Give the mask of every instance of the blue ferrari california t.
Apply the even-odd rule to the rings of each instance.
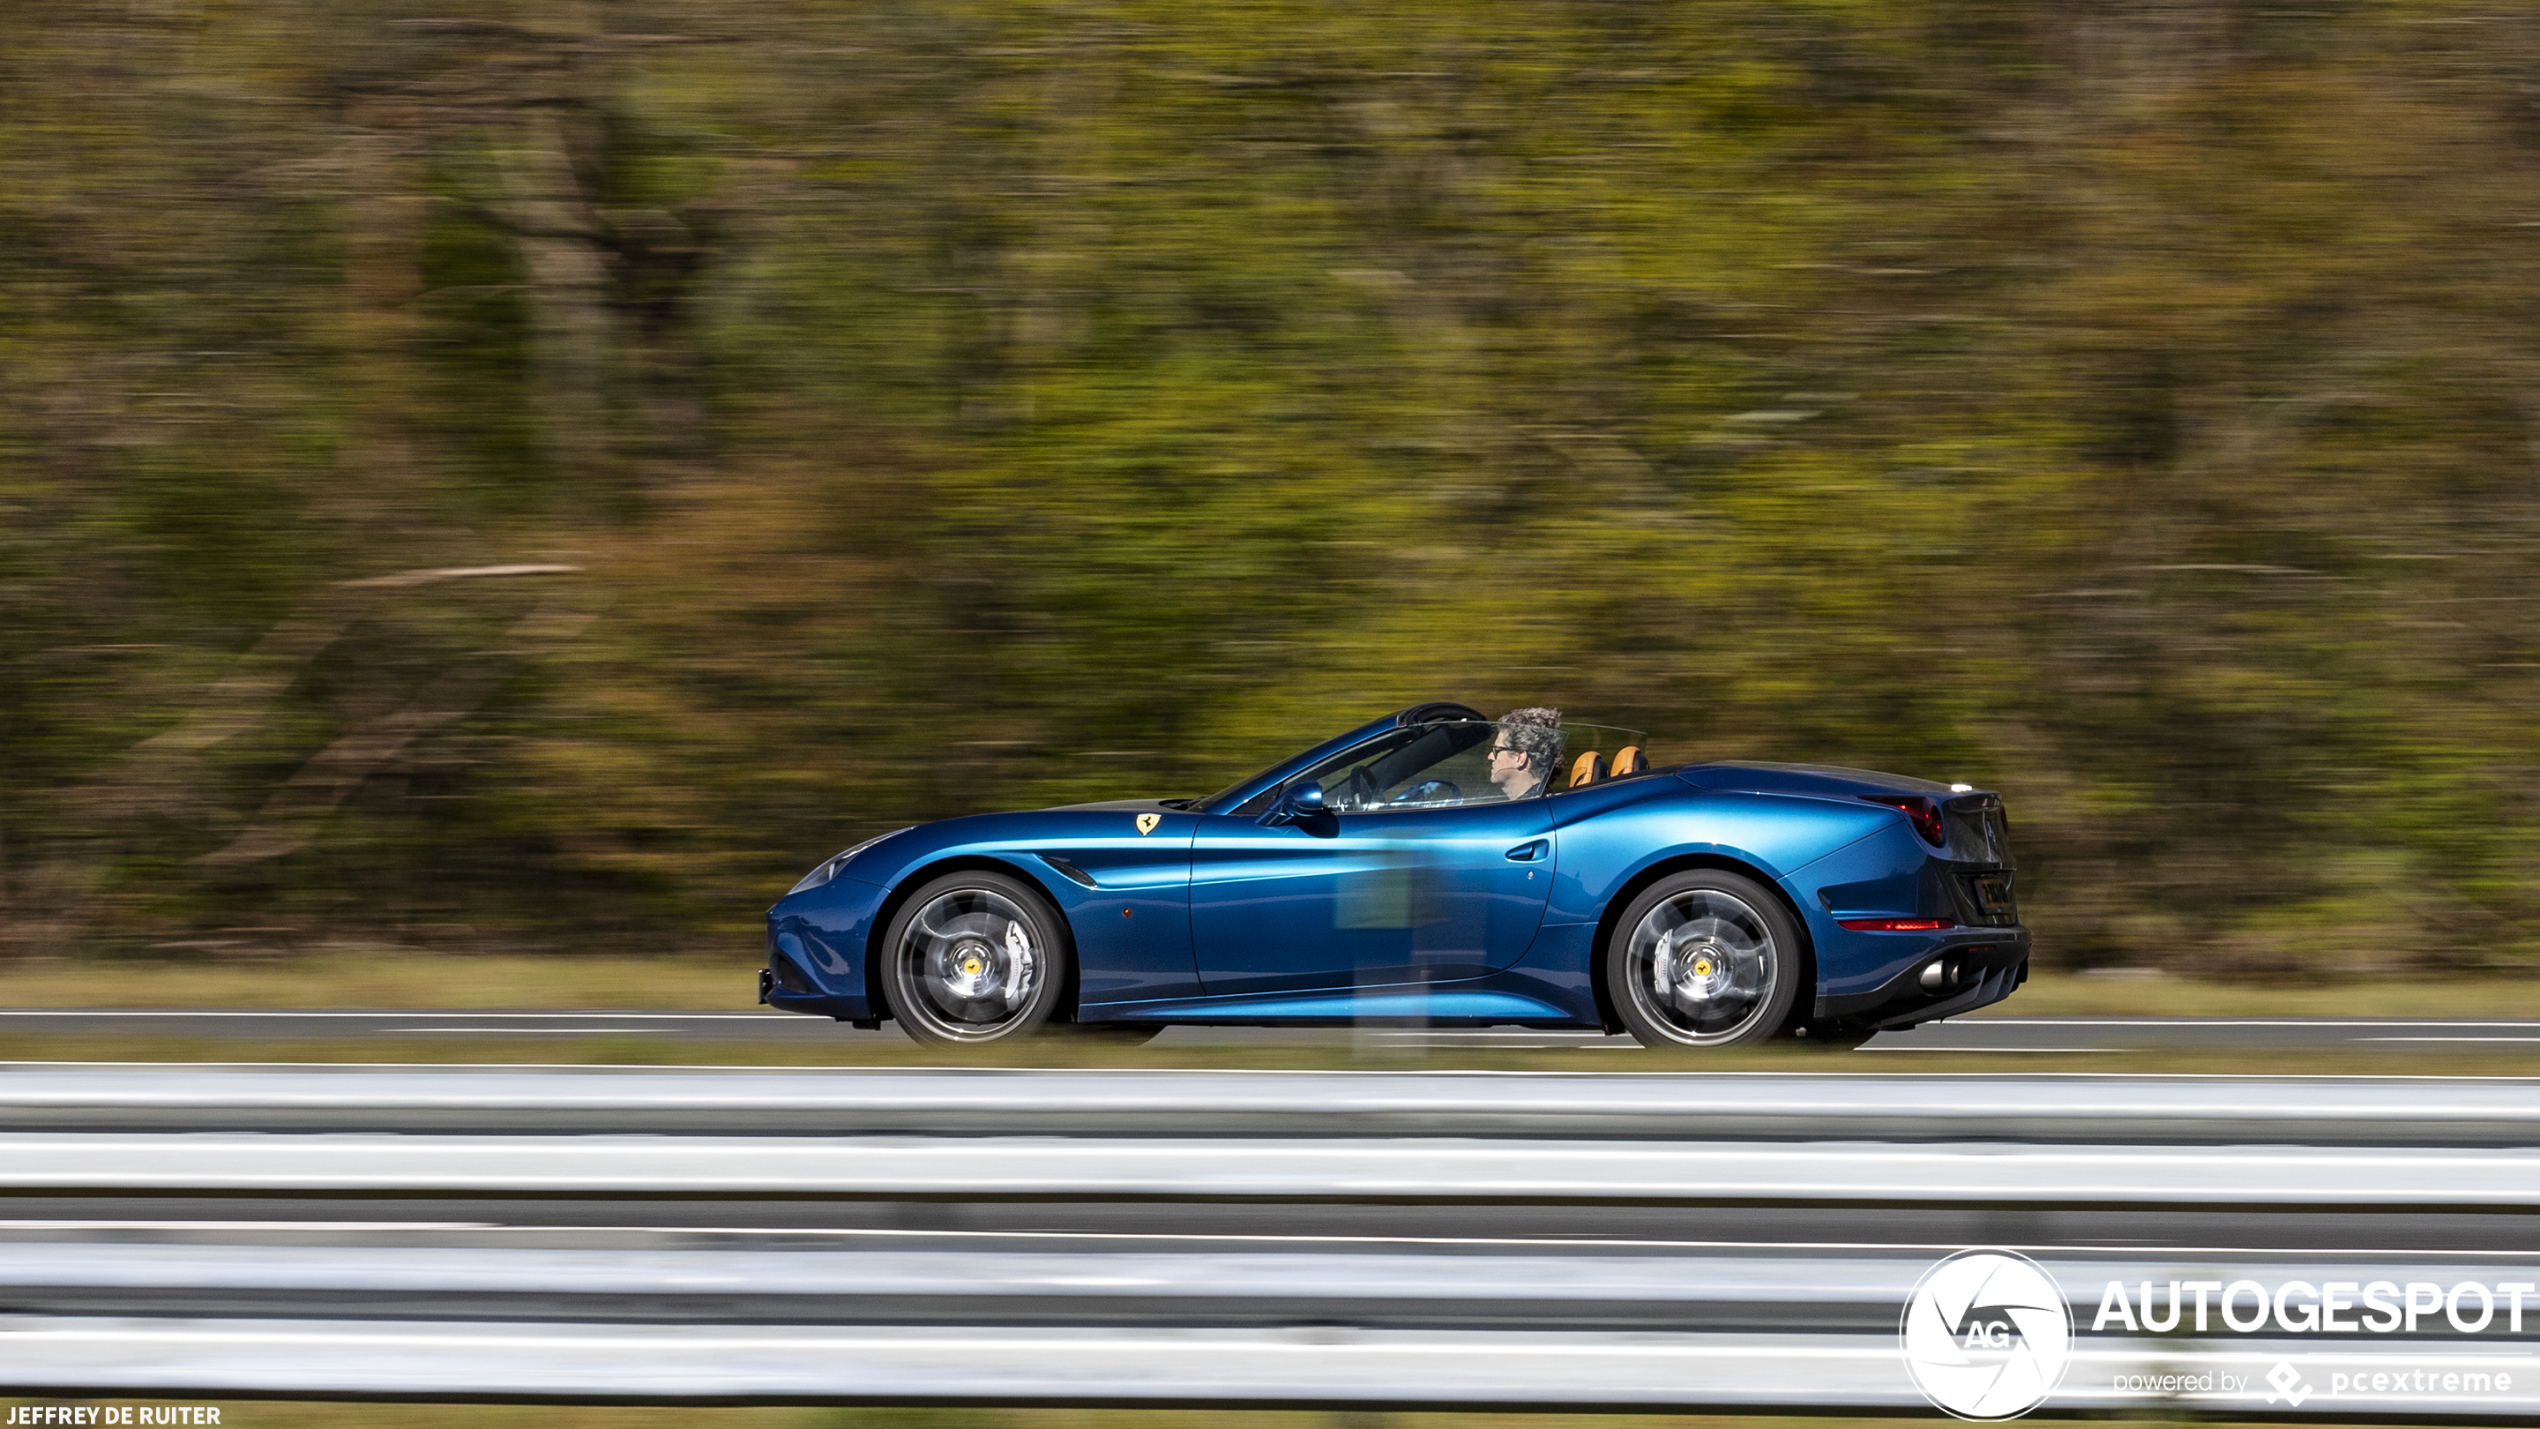
[[[1653,766],[1637,734],[1521,710],[1498,722],[1460,704],[1430,702],[1353,729],[1206,797],[1130,800],[949,819],[888,833],[826,859],[770,909],[763,1003],[869,1026],[893,1019],[924,1044],[977,1044],[1018,1037],[1053,1023],[1151,1031],[1175,1023],[1298,1025],[1375,1022],[1605,1029],[1650,1045],[1735,1046],[1786,1034],[1840,1045],[1996,1002],[2026,979],[2030,934],[2018,919],[2006,815],[1992,791],[1832,766],[1727,761]]]

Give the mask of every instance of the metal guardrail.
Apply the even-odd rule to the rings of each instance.
[[[1742,1245],[1746,1206],[1875,1219],[1984,1206],[2029,1214],[2111,1206],[2253,1226],[2278,1210],[2357,1211],[2352,1223],[2496,1225],[2540,1209],[2540,1088],[2526,1082],[945,1072],[751,1073],[13,1070],[0,1082],[0,1389],[21,1394],[168,1394],[742,1402],[775,1400],[1761,1410],[1836,1413],[1927,1410],[1899,1355],[1898,1313],[1945,1245]],[[2083,1331],[2050,1409],[2525,1421],[2540,1413],[2540,1291],[2509,1324],[2493,1295],[2540,1278],[2540,1247],[2492,1254],[2378,1251],[2361,1241],[2297,1251],[2037,1249]],[[1226,1207],[1220,1227],[1311,1207],[1514,1208],[1540,1231],[1492,1238],[1099,1234],[1051,1231],[751,1231],[747,1206],[942,1203]],[[2153,1334],[2106,1322],[2108,1285],[2198,1280],[2320,1285],[2386,1281],[2454,1299],[2390,1334],[2279,1334],[2284,1314],[2248,1333]],[[580,1212],[703,1201],[738,1209],[720,1229],[487,1222],[515,1198],[564,1198]],[[1680,1237],[1578,1243],[1565,1218],[1618,1209],[1682,1216]],[[270,1197],[385,1208],[361,1222],[209,1220]],[[2476,1334],[2444,1330],[2472,1279],[2493,1310]],[[2432,1367],[2435,1392],[2373,1389],[2372,1372]],[[476,1220],[395,1221],[463,1197]],[[2362,1140],[2432,1126],[2440,1132],[2408,1146]],[[2345,1144],[2304,1144],[2305,1130],[2335,1124]]]
[[[304,1194],[851,1197],[1007,1199],[1464,1201],[1996,1206],[2303,1207],[2447,1210],[2540,1208],[2540,1149],[2065,1146],[2019,1150],[1995,1144],[1585,1142],[1463,1138],[1249,1139],[516,1136],[198,1135],[175,1147],[159,1137],[71,1134],[0,1135],[0,1190],[55,1194],[103,1192]]]
[[[1931,1412],[1902,1367],[1893,1335],[1401,1330],[1322,1326],[1228,1329],[1009,1326],[663,1325],[68,1317],[34,1324],[0,1321],[0,1350],[12,1392],[51,1395],[271,1395],[284,1386],[298,1397],[512,1399],[706,1403],[749,1402],[1314,1405],[1563,1410],[1733,1410],[1802,1413]],[[2182,1346],[2135,1340],[2084,1341],[2045,1412],[2118,1411],[2295,1418],[2438,1419],[2528,1424],[2540,1402],[2540,1354],[2450,1349],[2351,1356],[2355,1368],[2482,1375],[2511,1387],[2477,1394],[2373,1391],[2320,1394],[2314,1346],[2291,1339]],[[2215,1374],[2245,1389],[2198,1392],[2165,1387]],[[2268,1392],[2276,1368],[2297,1365],[2294,1396]]]
[[[1770,1256],[1675,1247],[1671,1253],[1577,1253],[1540,1243],[1532,1253],[1247,1252],[1213,1249],[1183,1253],[979,1250],[630,1250],[404,1246],[15,1244],[0,1260],[0,1287],[16,1312],[77,1313],[116,1309],[257,1315],[390,1298],[410,1312],[458,1320],[526,1319],[532,1306],[554,1319],[897,1323],[1005,1318],[1032,1323],[1423,1327],[1451,1324],[1586,1329],[1888,1333],[1931,1257],[1866,1253]],[[2466,1272],[2461,1258],[2249,1256],[2228,1259],[2273,1281],[2458,1284]],[[2107,1280],[2198,1279],[2216,1259],[2168,1252],[2044,1255],[2078,1320],[2088,1325]],[[2523,1349],[2540,1337],[2540,1293],[2529,1293]],[[2535,1279],[2537,1256],[2506,1274]]]
[[[1545,1408],[1681,1408],[1689,1405],[1852,1411],[1903,1406],[1894,1358],[1861,1338],[1730,1335],[1621,1340],[1608,1334],[1427,1331],[1102,1329],[777,1326],[710,1330],[680,1327],[279,1320],[243,1326],[208,1321],[73,1319],[31,1330],[0,1326],[0,1349],[19,1393],[259,1394],[287,1382],[303,1394],[341,1398],[459,1397],[704,1402],[820,1401],[1069,1404],[1339,1404]]]
[[[2540,1142],[2540,1080],[1901,1075],[1227,1072],[945,1070],[683,1071],[385,1069],[77,1068],[0,1065],[0,1130],[606,1131],[688,1133],[1148,1136],[1465,1136],[1547,1138],[2076,1142],[2090,1143],[2522,1146]]]

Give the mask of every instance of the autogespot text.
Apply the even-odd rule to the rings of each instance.
[[[2507,1339],[2524,1333],[2525,1309],[2540,1311],[2540,1288],[2530,1281],[2377,1279],[2361,1273],[2354,1279],[2106,1281],[2090,1330],[2098,1336],[2226,1336],[2222,1343],[2155,1353],[2165,1362],[2137,1363],[2110,1372],[2105,1390],[2120,1396],[2235,1401],[2299,1409],[2306,1401],[2329,1400],[2489,1413],[2527,1406],[2540,1382],[2540,1361]],[[2295,1351],[2287,1336],[2315,1336],[2317,1348]],[[2244,1349],[2230,1348],[2231,1336],[2255,1340]],[[2376,1343],[2380,1335],[2409,1338]]]
[[[2108,1281],[2091,1328],[2095,1333],[2116,1329],[2140,1333],[2211,1332],[2217,1327],[2235,1333],[2417,1333],[2431,1319],[2462,1335],[2483,1334],[2498,1326],[2504,1334],[2522,1334],[2525,1299],[2539,1287],[2529,1281],[2458,1281],[2449,1286],[2427,1281],[2285,1281],[2273,1286],[2243,1278],[2235,1281],[2173,1280],[2159,1293],[2154,1282],[2142,1280],[2131,1294],[2123,1281]]]

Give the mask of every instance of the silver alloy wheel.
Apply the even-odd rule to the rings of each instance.
[[[1739,1039],[1771,1005],[1782,961],[1771,924],[1745,900],[1719,889],[1696,888],[1679,893],[1649,908],[1634,928],[1625,951],[1624,983],[1637,1010],[1672,1041],[1687,1045],[1710,1045]]]
[[[1002,1035],[1029,1012],[1051,961],[1030,915],[1004,894],[984,888],[959,888],[932,899],[909,918],[896,950],[903,985],[920,994],[899,1010],[946,1041],[987,1041]]]

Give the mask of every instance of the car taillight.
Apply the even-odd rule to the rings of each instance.
[[[1871,918],[1837,919],[1838,925],[1844,929],[1856,931],[1940,931],[1957,927],[1954,922],[1942,919],[1902,917],[1877,917]]]
[[[1895,808],[1905,813],[1923,839],[1934,847],[1941,847],[1945,841],[1941,812],[1937,803],[1928,797],[1916,795],[1859,795],[1863,801]]]

